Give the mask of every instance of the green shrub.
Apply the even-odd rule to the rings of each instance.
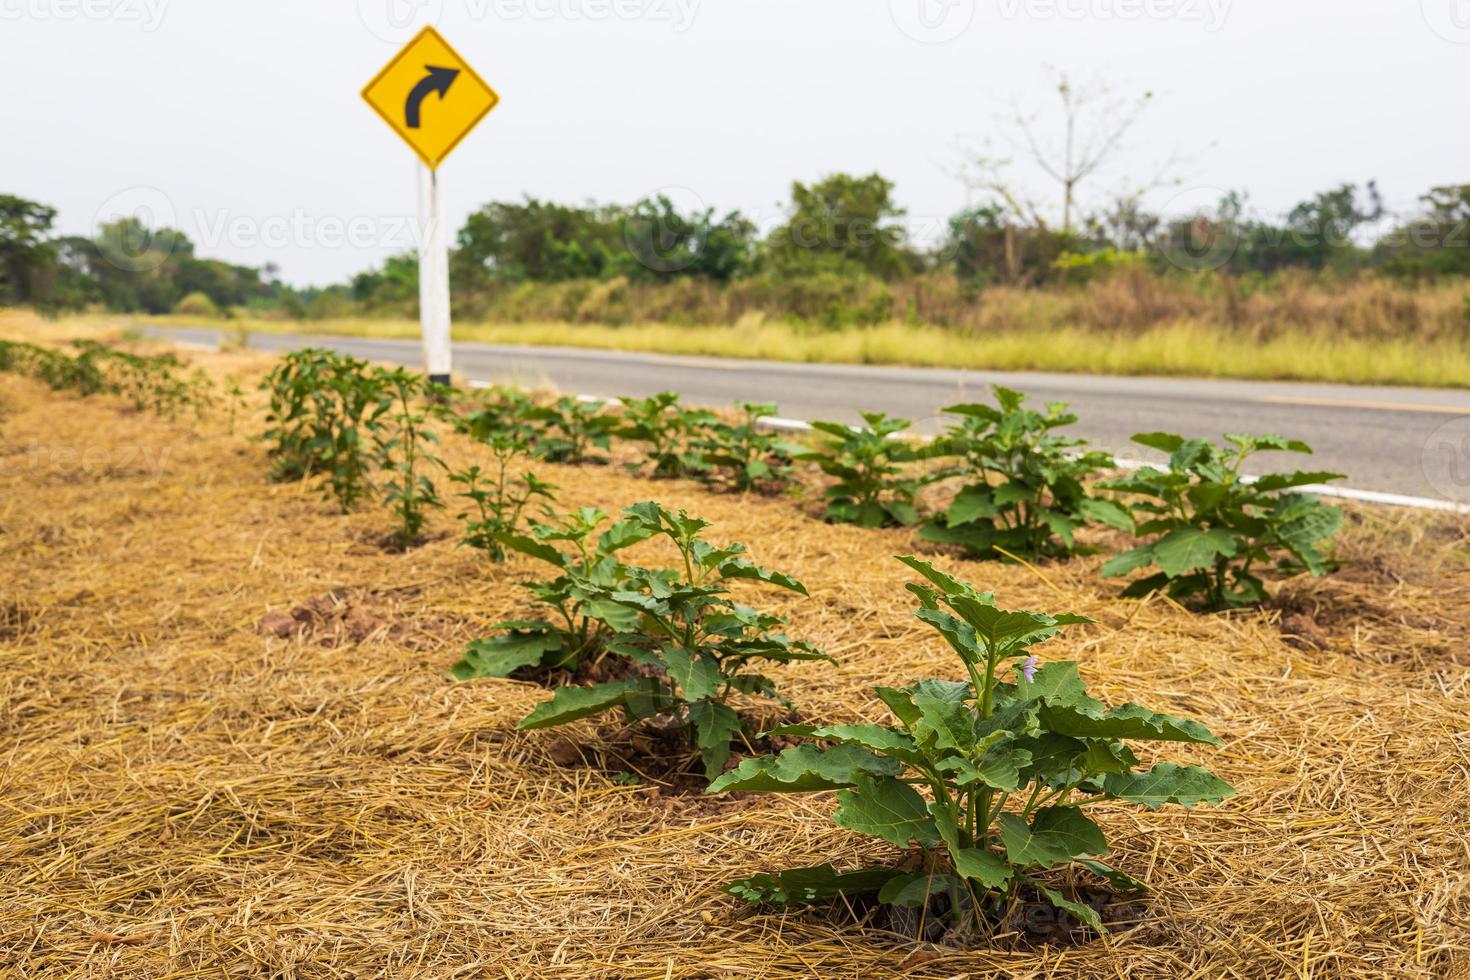
[[[1089,622],[1082,616],[999,610],[992,598],[914,558],[902,558],[931,584],[909,586],[921,603],[917,616],[940,633],[963,662],[965,680],[926,680],[902,689],[878,688],[874,691],[896,717],[897,724],[791,725],[770,733],[812,740],[774,756],[750,759],[712,783],[709,791],[800,793],[836,790],[835,824],[920,853],[898,865],[841,872],[828,865],[762,874],[728,884],[725,891],[757,904],[802,905],[835,898],[874,897],[880,902],[950,916],[952,926],[981,933],[1001,931],[1023,885],[1097,931],[1105,928],[1094,908],[1075,898],[1051,873],[1076,865],[1127,891],[1143,888],[1139,882],[1099,861],[1110,850],[1102,828],[1087,815],[1086,806],[1108,800],[1158,807],[1221,802],[1235,791],[1203,768],[1163,762],[1145,770],[1124,740],[1219,744],[1205,726],[1129,704],[1111,708],[1088,695],[1076,662],[1039,663],[1031,648],[1071,626]],[[937,897],[948,898],[947,907],[929,905]]]
[[[216,319],[222,315],[220,309],[208,295],[202,292],[194,292],[181,299],[176,305],[174,310],[176,314],[203,318]]]
[[[523,583],[531,594],[533,604],[547,611],[545,619],[499,623],[496,635],[471,643],[450,675],[459,680],[489,677],[507,678],[524,669],[565,669],[573,672],[585,666],[595,667],[607,653],[606,642],[612,634],[637,629],[638,613],[611,602],[607,596],[635,588],[634,569],[618,560],[618,553],[649,538],[653,533],[643,522],[627,518],[600,532],[609,519],[602,511],[585,508],[553,522],[530,520],[528,534],[498,531],[491,535],[501,547],[547,563],[557,571],[553,578]]]
[[[307,348],[284,355],[261,386],[270,394],[267,431],[272,478],[279,481],[299,480],[318,473],[326,475],[326,495],[335,498],[345,514],[372,490],[370,476],[376,461],[373,451],[394,401],[389,376],[365,362],[330,350]]]
[[[929,453],[896,436],[912,425],[908,420],[887,417],[884,413],[863,413],[864,426],[858,427],[832,422],[813,422],[813,428],[829,437],[822,448],[797,455],[797,459],[816,463],[823,472],[838,481],[823,494],[828,501],[823,515],[828,521],[872,528],[913,525],[921,519],[914,503],[918,490],[933,479],[913,475],[906,464],[925,458]]]
[[[764,484],[783,484],[790,480],[792,459],[804,450],[761,426],[760,419],[780,414],[776,403],[741,402],[736,405],[742,416],[741,421],[732,425],[717,419],[705,426],[700,438],[694,443],[701,463],[712,479],[727,481],[735,490],[744,491],[754,489]]]
[[[712,412],[680,406],[678,393],[664,392],[645,399],[623,398],[621,425],[614,433],[620,438],[645,444],[646,461],[652,464],[651,475],[656,478],[680,478],[698,474],[703,468],[702,458],[694,447],[702,433],[718,421]]]
[[[213,382],[200,370],[185,374],[183,365],[174,355],[141,355],[119,350],[91,340],[79,340],[73,344],[79,353],[71,355],[61,350],[22,342],[0,341],[0,369],[27,375],[43,382],[55,390],[72,390],[83,396],[110,394],[127,398],[140,411],[147,409],[161,416],[174,418],[182,408],[191,408],[201,417],[214,403]]]
[[[1279,572],[1323,575],[1335,565],[1319,548],[1341,528],[1341,509],[1325,506],[1310,494],[1286,494],[1281,491],[1343,478],[1331,472],[1273,473],[1253,480],[1241,476],[1242,465],[1254,454],[1265,449],[1310,454],[1307,444],[1277,436],[1226,435],[1226,446],[1166,433],[1135,434],[1135,442],[1170,454],[1167,472],[1148,466],[1126,477],[1101,484],[1104,488],[1145,498],[1133,508],[1147,517],[1136,529],[1141,536],[1157,536],[1147,544],[1111,558],[1103,567],[1105,577],[1121,576],[1141,568],[1157,566],[1160,572],[1129,584],[1123,595],[1134,598],[1161,589],[1174,598],[1200,597],[1206,606],[1215,610],[1261,602],[1268,596],[1263,581],[1253,571],[1274,560]]]
[[[1000,558],[997,548],[1029,558],[1061,556],[1076,551],[1075,531],[1089,520],[1129,532],[1134,525],[1127,509],[1114,501],[1090,495],[1083,481],[1116,466],[1110,454],[1081,450],[1085,442],[1053,434],[1078,420],[1060,403],[1049,404],[1045,414],[1024,408],[1025,395],[996,385],[997,408],[982,404],[953,405],[942,411],[961,417],[933,447],[933,454],[959,457],[962,465],[955,471],[971,481],[961,488],[945,513],[928,522],[919,534],[928,541],[961,545],[971,555],[983,558]]]
[[[601,401],[580,399],[572,396],[562,396],[550,405],[531,405],[521,413],[520,419],[539,425],[539,434],[534,450],[536,455],[550,462],[563,463],[608,462],[607,457],[594,454],[593,449],[609,450],[613,433],[619,424],[617,416],[607,411],[607,404]]]
[[[391,476],[384,488],[385,500],[398,520],[390,539],[395,547],[406,550],[417,541],[427,521],[428,511],[445,507],[433,478],[423,471],[425,466],[443,468],[443,462],[428,450],[437,440],[437,435],[427,426],[428,418],[418,411],[417,403],[422,398],[433,393],[434,386],[422,375],[399,368],[381,375],[394,407],[386,425],[377,430],[377,450],[379,465]]]
[[[628,508],[624,515],[643,535],[664,537],[678,549],[681,567],[675,571],[634,569],[632,590],[603,591],[592,598],[619,611],[609,618],[591,603],[586,608],[617,634],[608,640],[609,649],[648,671],[586,687],[562,687],[520,723],[522,731],[553,727],[619,708],[631,720],[664,718],[685,730],[689,745],[698,750],[708,779],[718,776],[731,756],[733,740],[749,740],[754,734],[730,702],[735,695],[760,697],[786,704],[771,678],[750,669],[757,660],[780,663],[831,659],[806,643],[789,640],[781,630],[785,621],[732,601],[727,592],[730,581],[755,580],[807,595],[799,581],[750,563],[741,545],[713,546],[700,537],[709,524],[682,511],[676,514],[651,501]],[[638,626],[632,630],[625,614],[631,614]]]

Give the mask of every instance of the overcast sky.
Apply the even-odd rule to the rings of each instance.
[[[1168,210],[1209,203],[1226,187],[1248,190],[1254,207],[1270,214],[1335,183],[1377,178],[1390,206],[1407,210],[1430,185],[1470,181],[1470,129],[1463,116],[1470,85],[1470,0],[229,0],[0,0],[1,190],[57,206],[63,232],[89,233],[100,218],[136,211],[177,226],[197,242],[199,254],[256,265],[272,262],[297,286],[339,280],[413,244],[417,159],[359,97],[360,89],[422,23],[433,22],[499,93],[503,101],[439,171],[452,229],[483,202],[531,195],[561,201],[627,202],[671,187],[679,201],[745,211],[765,226],[777,220],[791,183],[836,171],[884,173],[921,232],[967,204],[956,143],[998,137],[996,117],[1012,101],[1048,109],[1046,66],[1111,80],[1122,93],[1156,93],[1118,165],[1094,182],[1094,197],[1150,172],[1157,161],[1182,153],[1184,184],[1155,192],[1150,203]],[[1016,173],[1045,203],[1055,197],[1033,170]]]

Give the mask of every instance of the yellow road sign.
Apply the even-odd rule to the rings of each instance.
[[[424,27],[362,91],[363,98],[407,142],[429,168],[434,170],[500,100],[495,92],[433,27]]]

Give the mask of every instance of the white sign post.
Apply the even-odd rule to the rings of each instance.
[[[421,238],[420,248],[419,285],[422,343],[426,370],[432,382],[447,385],[451,382],[452,367],[449,256],[446,225],[441,208],[437,172],[422,165],[419,169]]]

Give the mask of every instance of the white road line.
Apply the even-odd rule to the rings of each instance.
[[[1299,487],[1298,490],[1324,496],[1382,505],[1463,514],[1470,514],[1470,504],[1384,492],[1321,485]],[[768,416],[757,419],[757,424],[780,431],[797,432],[813,431],[812,425],[807,421],[776,416]],[[1134,470],[1159,464],[1147,461],[1114,457],[1119,468]],[[621,405],[619,400],[579,394],[578,400]],[[471,388],[493,388],[489,382],[470,381]]]
[[[1296,488],[1300,491],[1323,496],[1389,506],[1429,510],[1462,514],[1470,514],[1470,504],[1384,492],[1325,485],[1309,485]],[[759,418],[756,423],[776,430],[805,432],[813,430],[810,423],[800,420],[772,416]],[[1159,465],[1157,463],[1133,459],[1115,457],[1114,461],[1120,469],[1135,470]],[[1257,478],[1248,476],[1243,479],[1252,480]]]
[[[1391,506],[1440,511],[1464,514],[1470,514],[1470,504],[1391,493],[1325,485],[1304,485],[1296,490],[1323,496]],[[1119,468],[1133,470],[1149,467],[1159,467],[1159,463],[1133,459],[1114,457]],[[1243,476],[1242,480],[1253,481],[1259,477]]]
[[[813,426],[809,423],[801,420],[785,418],[777,416],[764,416],[756,419],[756,424],[768,428],[780,431],[797,432],[807,432],[814,431]]]
[[[1314,485],[1298,488],[1302,491],[1324,496],[1390,506],[1429,510],[1470,515],[1470,504],[1391,493],[1334,486]],[[757,418],[757,424],[779,431],[796,432],[814,431],[811,424],[803,420],[772,416]],[[1466,409],[1443,407],[1404,406],[1385,404],[1361,404],[1354,407],[1391,408],[1405,410],[1438,411],[1456,414],[1464,413]],[[219,353],[220,345],[174,340],[174,345],[183,349]],[[1119,467],[1125,469],[1138,469],[1157,464],[1140,460],[1114,458]],[[620,407],[623,403],[618,399],[578,394],[577,399],[582,402],[599,402]],[[489,389],[495,387],[495,383],[471,378],[467,383],[473,389]],[[1289,401],[1285,398],[1262,398],[1258,401]],[[1326,400],[1312,400],[1322,404],[1339,404]],[[1306,399],[1292,399],[1304,403]]]
[[[1444,405],[1424,403],[1362,401],[1300,396],[1259,396],[1255,400],[1262,403],[1317,407],[1330,407],[1382,411],[1430,413],[1462,415],[1470,414],[1470,405]]]

